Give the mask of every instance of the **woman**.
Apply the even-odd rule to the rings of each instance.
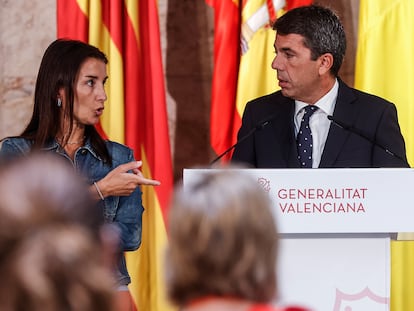
[[[55,154],[65,160],[87,179],[92,193],[101,205],[106,221],[115,223],[119,228],[121,240],[119,252],[120,258],[117,269],[119,294],[129,300],[128,287],[130,281],[123,252],[136,250],[140,246],[143,208],[141,202],[141,194],[140,185],[159,185],[158,181],[144,178],[139,170],[141,163],[134,160],[132,149],[125,146],[102,138],[95,128],[104,109],[104,104],[107,99],[104,87],[108,77],[106,70],[107,58],[99,49],[79,41],[57,39],[46,50],[41,63],[36,82],[33,115],[27,127],[19,137],[9,137],[4,140],[0,154],[4,158],[22,155],[39,150]]]
[[[277,287],[276,262],[278,238],[270,198],[253,178],[236,170],[222,170],[220,171],[206,171],[186,182],[185,189],[177,189],[170,211],[169,220],[169,244],[166,255],[167,291],[170,299],[184,311],[279,311],[270,303],[275,300]],[[306,310],[298,307],[289,307],[283,311]]]

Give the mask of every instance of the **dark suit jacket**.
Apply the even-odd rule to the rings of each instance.
[[[364,138],[350,131],[331,123],[319,167],[324,168],[379,167],[409,167],[406,158],[405,144],[398,123],[396,107],[391,103],[379,97],[365,93],[349,87],[339,79],[339,87],[337,100],[333,115],[335,119],[353,128],[369,139]],[[299,168],[294,130],[294,124],[295,102],[279,91],[256,99],[247,104],[242,119],[242,125],[238,133],[238,142],[244,137],[263,120],[271,120],[263,126],[259,126],[251,135],[236,146],[232,158],[232,162],[241,162],[259,168]],[[384,148],[395,154],[389,154]]]

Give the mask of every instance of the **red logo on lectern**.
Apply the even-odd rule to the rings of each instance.
[[[257,181],[259,185],[261,185],[266,192],[269,192],[271,188],[270,185],[270,180],[262,177],[259,177]]]
[[[338,289],[336,289],[336,296],[333,311],[347,311],[370,310],[389,310],[389,298],[380,296],[375,294],[367,287],[359,293],[349,294],[345,293]]]

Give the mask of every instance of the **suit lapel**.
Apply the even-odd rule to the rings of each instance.
[[[300,164],[298,159],[297,146],[295,134],[293,118],[294,118],[294,110],[295,112],[294,108],[293,111],[290,117],[291,122],[290,123],[289,134],[288,132],[289,138],[289,148],[285,148],[288,152],[286,156],[287,156],[287,167],[292,168],[299,168]]]
[[[284,131],[282,136],[281,136],[283,140],[281,146],[283,146],[284,158],[286,162],[286,167],[293,168],[298,168],[300,167],[298,159],[297,150],[296,140],[295,135],[294,124],[295,104],[294,100],[287,98],[286,107],[286,116],[287,114],[286,122],[286,126],[283,127]]]
[[[295,105],[294,100],[283,96],[279,90],[273,96],[272,100],[268,104],[268,109],[264,110],[268,117],[273,114],[278,116],[272,120],[272,121],[267,129],[258,133],[257,136],[261,137],[259,145],[264,154],[260,153],[260,161],[257,163],[258,167],[277,168],[299,167],[299,163],[297,159],[296,143],[295,139],[293,118],[295,110]],[[258,119],[263,118],[266,116],[260,115]]]
[[[327,138],[321,159],[319,167],[333,167],[334,164],[347,138],[351,134],[333,123],[331,123]],[[346,124],[353,125],[357,116],[356,105],[354,104],[355,96],[350,88],[339,79],[339,87],[337,99],[333,115],[337,120],[341,121],[343,120]]]

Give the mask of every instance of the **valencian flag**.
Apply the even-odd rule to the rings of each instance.
[[[382,97],[394,103],[397,108],[399,121],[406,144],[408,161],[412,166],[414,162],[414,47],[414,1],[410,0],[360,0],[360,9],[355,78],[355,87]],[[412,294],[414,290],[414,246],[413,241],[392,241],[391,247],[392,253],[391,264],[391,311],[397,311],[414,310],[414,298]],[[414,234],[400,234],[399,237],[405,236],[413,240]]]
[[[278,89],[275,71],[271,67],[271,63],[274,57],[274,50],[273,45],[276,33],[272,30],[271,24],[277,17],[285,11],[295,7],[311,4],[313,0],[206,0],[214,9],[215,13],[214,30],[214,68],[212,88],[210,127],[210,135],[211,145],[216,154],[220,154],[236,142],[237,132],[241,124],[241,118],[245,105],[248,101],[260,96],[271,93]]]
[[[173,310],[166,302],[163,288],[162,255],[167,242],[166,225],[166,210],[173,183],[166,105],[157,8],[156,0],[57,0],[57,21],[58,37],[82,40],[100,48],[108,57],[108,80],[106,89],[108,98],[101,121],[101,128],[110,139],[127,145],[133,149],[136,159],[142,159],[143,163],[142,171],[145,176],[160,180],[162,184],[157,187],[143,187],[143,202],[145,209],[143,220],[142,245],[137,252],[127,253],[127,265],[132,278],[130,289],[136,308],[140,310]]]

